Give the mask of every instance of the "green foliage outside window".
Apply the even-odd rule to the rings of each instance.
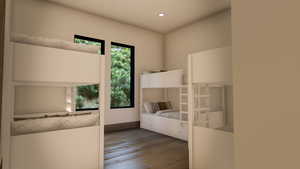
[[[112,45],[111,48],[111,59],[112,64],[111,69],[111,107],[127,107],[131,106],[131,89],[131,77],[131,49],[126,47],[122,47],[114,45]]]
[[[99,107],[99,85],[97,84],[95,85],[91,85],[81,86],[77,87],[76,102],[76,108],[77,110],[88,109],[98,109]]]
[[[74,42],[76,43],[90,45],[95,45],[99,46],[99,50],[98,53],[101,54],[101,49],[100,51],[101,47],[102,47],[100,42],[91,41],[77,38],[74,38]]]
[[[130,107],[132,103],[131,98],[131,89],[131,85],[132,81],[131,76],[131,48],[113,45],[111,47],[111,107],[113,108]],[[76,109],[80,110],[81,109],[93,109],[99,107],[99,85],[88,85],[86,86],[81,86],[77,87],[76,104]],[[101,49],[101,43],[99,42],[92,41],[76,38],[75,37],[74,41],[81,44],[94,45],[100,46],[99,49]],[[99,54],[101,54],[101,50],[99,50]]]

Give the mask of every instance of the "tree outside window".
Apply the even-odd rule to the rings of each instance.
[[[111,108],[127,108],[134,107],[134,51],[134,46],[127,45],[113,42],[111,44]],[[93,110],[99,108],[99,85],[87,85],[85,86],[80,86],[76,88],[77,92],[76,97],[76,110]],[[99,54],[104,54],[104,41],[83,36],[75,35],[74,40],[75,43],[90,45],[95,45],[99,46]]]

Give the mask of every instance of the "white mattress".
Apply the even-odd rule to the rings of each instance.
[[[58,39],[52,39],[44,37],[36,37],[30,36],[25,34],[13,33],[11,37],[11,40],[14,42],[23,43],[28,44],[41,46],[48,47],[56,48],[61,49],[71,50],[83,52],[93,53],[97,54],[100,48],[94,45],[88,45],[78,44],[71,42]]]
[[[172,111],[168,112],[166,112],[157,114],[157,116],[166,117],[167,118],[174,119],[178,119],[179,121],[180,117],[180,112]]]
[[[13,121],[11,126],[12,130],[12,135],[21,135],[26,134],[43,132],[59,130],[75,128],[85,127],[97,125],[99,121],[99,114],[97,113],[93,113],[89,114],[81,115],[76,115],[57,117],[35,118],[23,120]]]

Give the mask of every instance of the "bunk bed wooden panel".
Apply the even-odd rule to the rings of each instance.
[[[194,165],[193,163],[194,168],[217,169],[232,169],[234,168],[233,159],[233,133],[216,130],[207,128],[199,127],[193,127],[194,133],[195,133],[193,141],[194,144],[193,149],[194,153],[193,154],[193,159]]]
[[[183,70],[173,70],[171,71],[156,73],[145,74],[141,76],[141,87],[144,88],[169,88],[181,86],[183,81]]]
[[[16,136],[12,136],[11,145],[11,169],[68,169],[66,168],[79,169],[87,168],[92,169],[99,169],[100,149],[100,137],[99,126],[94,126],[92,127],[88,127],[73,129],[64,130],[49,132]]]
[[[231,47],[226,47],[224,48],[220,48],[197,53],[191,55],[192,73],[192,79],[193,83],[231,83],[232,81],[232,70]]]
[[[36,82],[69,83],[99,83],[100,73],[99,69],[100,67],[100,56],[98,54],[94,54],[82,52],[54,48],[38,46],[34,45],[17,43],[13,43],[14,51],[14,66],[13,79],[18,82],[31,82],[38,83]]]
[[[188,128],[187,123],[185,123],[181,121],[176,119],[172,119],[159,116],[145,113],[141,113],[141,128],[145,129],[159,133],[173,137],[183,140],[188,140]]]

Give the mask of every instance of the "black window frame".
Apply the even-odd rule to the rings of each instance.
[[[85,108],[79,109],[76,108],[76,111],[89,111],[96,110],[100,110],[100,108],[89,108],[83,109]]]
[[[91,41],[100,43],[101,44],[100,48],[101,46],[100,51],[101,55],[104,55],[105,53],[105,40],[92,38],[80,35],[76,35],[78,34],[74,35],[74,41],[75,43],[75,39],[79,39]],[[100,108],[100,104],[98,108],[83,108],[77,109],[77,108],[74,110],[79,111],[84,111],[99,110]],[[99,94],[100,94],[100,91],[99,91],[98,90]],[[99,89],[100,90],[100,87]]]
[[[130,51],[131,56],[130,57],[131,61],[130,65],[131,69],[130,76],[131,79],[130,84],[131,91],[130,92],[130,106],[116,107],[114,107],[110,106],[111,109],[117,109],[134,108],[135,106],[135,46],[121,43],[115,42],[111,42],[111,45],[118,46],[126,48],[129,48],[131,52]],[[75,43],[75,39],[80,39],[84,40],[97,42],[101,44],[101,52],[100,52],[103,56],[105,53],[105,40],[97,39],[84,36],[75,34],[77,35],[74,35],[74,41]],[[76,111],[85,111],[94,110],[98,110],[100,109],[100,105],[98,108],[93,108],[77,109],[76,107]],[[110,104],[111,106],[111,103]]]
[[[130,86],[131,90],[130,95],[130,101],[131,105],[129,106],[118,107],[114,107],[110,106],[111,109],[117,109],[134,108],[135,106],[135,46],[121,43],[115,42],[111,42],[111,45],[118,46],[126,48],[129,48],[131,52],[131,61],[130,65],[131,67],[130,71],[131,70],[130,74],[131,82]]]
[[[105,40],[92,38],[80,35],[76,35],[78,34],[74,35],[74,41],[75,43],[75,39],[80,39],[84,40],[97,42],[101,44],[100,52],[102,56],[103,55],[105,54]]]

